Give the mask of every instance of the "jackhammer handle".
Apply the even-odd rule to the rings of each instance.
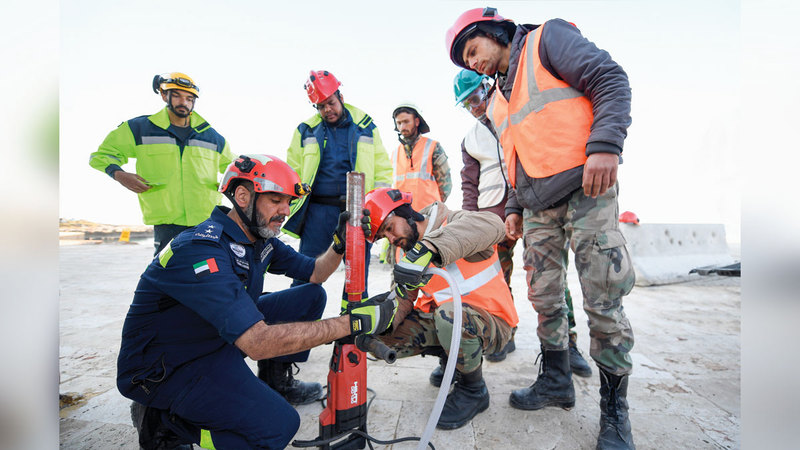
[[[363,351],[371,353],[388,363],[393,364],[397,358],[396,352],[384,344],[383,342],[371,335],[363,335],[363,334],[356,337],[355,341],[357,348]]]

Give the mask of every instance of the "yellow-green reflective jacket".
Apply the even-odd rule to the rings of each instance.
[[[392,166],[388,154],[383,145],[377,128],[369,115],[357,108],[345,103],[345,107],[350,113],[356,128],[353,138],[357,150],[354,171],[365,173],[365,194],[376,187],[391,187]],[[298,174],[303,182],[313,185],[321,159],[320,143],[325,139],[321,116],[317,114],[301,124],[295,129],[290,147],[288,148],[286,161]],[[308,200],[307,196],[292,203],[289,217],[283,228],[284,232],[294,237],[301,237]]]
[[[218,191],[218,174],[223,173],[233,157],[227,141],[218,133],[197,113],[192,113],[190,117],[191,132],[184,143],[169,130],[170,124],[168,113],[166,108],[150,116],[141,116],[124,122],[107,136],[97,151],[91,154],[90,166],[111,175],[131,158],[136,158],[136,173],[147,181],[152,188],[138,195],[144,223],[149,225],[170,224],[194,226],[208,218],[214,206],[220,204],[221,195]]]

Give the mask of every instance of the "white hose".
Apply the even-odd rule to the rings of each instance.
[[[450,286],[453,294],[454,310],[453,325],[453,329],[450,346],[450,356],[448,357],[443,377],[439,391],[430,416],[425,429],[420,439],[417,450],[421,450],[426,448],[432,436],[441,414],[450,386],[454,373],[461,339],[462,317],[462,307],[461,296],[457,284],[445,270],[434,267],[429,267],[425,272],[441,276]]]

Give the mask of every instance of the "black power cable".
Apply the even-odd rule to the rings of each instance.
[[[415,441],[420,441],[421,437],[414,436],[404,437],[386,441],[377,439],[366,433],[358,429],[352,429],[335,436],[327,439],[303,440],[294,440],[291,446],[300,448],[315,447],[329,444],[351,435],[355,434],[366,439],[370,449],[373,449],[372,442],[383,445],[390,445],[402,442]],[[366,407],[367,413],[371,404],[377,396],[376,392],[372,388],[367,388],[367,392],[373,394],[367,403]],[[320,400],[324,409],[327,396]],[[433,450],[435,450],[434,444],[428,441],[428,446]]]

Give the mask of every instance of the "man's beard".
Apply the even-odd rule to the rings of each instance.
[[[409,235],[404,237],[404,244],[401,248],[406,252],[410,251],[419,239],[419,233],[417,229],[416,224],[412,219],[407,219],[408,223],[410,227],[410,231]]]
[[[188,113],[180,111],[174,108],[173,107],[173,112],[177,117],[182,118],[186,118],[189,116],[190,112]]]
[[[184,108],[189,111],[187,112],[179,111],[178,108],[173,105],[171,105],[171,109],[174,114],[180,118],[188,118],[192,111],[187,108],[183,107],[178,107],[180,108]]]
[[[169,100],[168,98],[169,104],[169,108],[174,114],[180,118],[187,118],[192,112],[193,108],[189,108],[180,104],[177,108],[172,102],[172,97],[170,96]],[[187,112],[182,112],[178,111],[178,108],[183,108],[187,110]]]
[[[407,137],[400,133],[400,139],[402,143],[410,146],[412,144],[417,140],[418,135],[417,130],[414,130],[414,132],[410,134],[411,135]]]
[[[256,214],[256,227],[258,234],[258,236],[264,239],[269,239],[277,236],[281,231],[275,231],[269,227],[270,221],[279,221],[283,220],[284,216],[279,214],[273,216],[269,222],[258,211]],[[253,205],[251,204],[244,210],[246,217],[252,217]]]

